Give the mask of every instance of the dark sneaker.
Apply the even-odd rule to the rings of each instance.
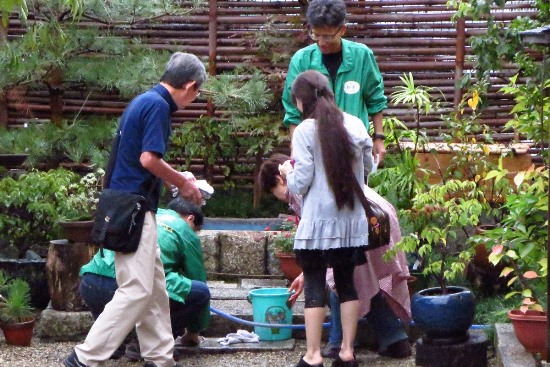
[[[125,355],[129,360],[134,362],[141,361],[143,360],[142,356],[141,356],[139,343],[137,340],[133,340],[126,345]]]
[[[406,339],[391,344],[385,351],[378,353],[382,356],[392,358],[400,359],[410,357],[412,354],[412,350],[409,341]]]
[[[325,358],[336,359],[339,357],[340,347],[332,347],[332,346],[328,344],[326,345],[321,350],[321,355]]]
[[[109,359],[113,360],[117,360],[125,356],[125,345],[121,345],[116,351],[111,355]]]
[[[157,367],[157,366],[154,362],[149,361],[145,362],[145,363],[143,367]],[[181,365],[177,364],[175,364],[174,367],[182,367]]]
[[[73,351],[63,362],[64,366],[67,367],[87,367],[86,365],[80,362],[74,350]]]

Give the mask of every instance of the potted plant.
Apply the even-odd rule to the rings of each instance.
[[[508,285],[512,288],[505,298],[515,297],[519,299],[518,309],[509,311],[508,316],[512,321],[517,338],[527,351],[534,353],[541,353],[546,360],[546,330],[547,316],[544,305],[546,290],[548,230],[548,168],[542,167],[532,169],[518,173],[514,178],[515,192],[507,196],[504,206],[506,213],[498,226],[477,236],[478,240],[487,242],[493,249],[488,259],[495,265],[504,265],[501,276],[509,278]]]
[[[65,169],[59,168],[54,170],[44,171],[31,170],[16,177],[7,176],[0,179],[0,253],[2,258],[0,262],[0,269],[5,271],[12,277],[20,277],[26,280],[31,286],[32,305],[38,308],[45,308],[50,300],[47,283],[46,268],[46,257],[48,253],[51,240],[60,238],[59,222],[63,219],[75,218],[68,214],[89,213],[89,200],[78,200],[84,198],[89,199],[97,189],[90,187],[85,190],[85,180],[80,175]],[[81,206],[76,205],[75,202],[81,202]]]
[[[30,346],[35,322],[34,311],[31,306],[30,289],[29,284],[24,280],[20,278],[10,278],[2,271],[0,271],[0,328],[3,330],[7,345]]]
[[[63,194],[67,198],[61,202],[58,208],[59,218],[58,223],[61,229],[63,237],[74,243],[90,243],[90,235],[93,224],[93,215],[96,209],[101,187],[100,183],[104,173],[104,169],[99,169],[94,172],[89,173],[80,178],[78,182],[71,183],[61,188]]]
[[[9,169],[20,168],[28,157],[25,146],[23,145],[18,137],[18,129],[9,130],[5,128],[0,128],[0,166]]]
[[[296,223],[297,219],[290,216],[281,223],[280,231],[276,232],[273,238],[273,245],[275,249],[275,256],[279,259],[280,269],[286,279],[292,282],[302,271],[301,267],[296,263],[296,259],[293,251],[294,245],[294,241],[297,225]]]
[[[423,332],[423,340],[429,342],[444,339],[448,342],[462,342],[468,338],[468,330],[473,321],[475,301],[472,291],[464,287],[449,286],[448,283],[464,272],[465,265],[472,255],[473,251],[466,243],[464,237],[468,237],[467,227],[476,225],[483,210],[480,191],[476,189],[476,184],[472,181],[449,180],[445,182],[433,185],[425,192],[417,194],[412,201],[412,207],[403,213],[413,230],[409,233],[403,236],[402,240],[396,245],[396,249],[411,253],[418,253],[422,262],[424,275],[434,278],[439,286],[422,290],[413,295],[411,300],[412,316],[416,326]],[[391,256],[394,252],[390,252],[387,256]]]

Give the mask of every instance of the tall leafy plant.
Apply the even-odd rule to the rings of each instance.
[[[413,226],[414,230],[410,233],[405,235],[395,248],[384,256],[393,256],[397,250],[418,254],[422,260],[423,274],[434,277],[441,289],[443,294],[447,293],[448,283],[464,272],[466,264],[473,254],[469,246],[464,245],[463,241],[457,241],[459,233],[468,236],[467,228],[478,224],[480,216],[483,211],[483,205],[480,199],[480,193],[472,181],[451,180],[431,186],[427,191],[417,194],[413,199],[413,204],[411,208],[404,211],[404,215]]]
[[[542,311],[545,301],[547,269],[548,239],[548,185],[549,179],[548,168],[542,167],[532,168],[527,171],[519,172],[514,178],[514,193],[507,196],[505,204],[506,214],[498,226],[479,235],[474,238],[475,242],[486,243],[493,249],[488,259],[494,264],[505,264],[501,276],[508,277],[511,290],[505,297],[509,298],[513,297],[518,299],[519,309],[524,312],[530,309]],[[506,172],[494,171],[489,173],[497,179],[503,179]]]

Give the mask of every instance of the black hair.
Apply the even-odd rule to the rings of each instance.
[[[200,207],[186,200],[181,197],[176,197],[168,203],[166,208],[174,211],[181,215],[193,215],[194,217],[193,223],[197,228],[202,227],[204,220],[204,216]]]
[[[325,168],[328,183],[334,195],[339,210],[345,205],[353,210],[355,204],[353,183],[355,179],[352,163],[356,160],[348,132],[344,126],[344,115],[335,103],[334,96],[327,77],[317,71],[309,70],[298,74],[291,88],[293,104],[300,99],[303,109],[303,117],[315,119],[317,127],[317,137],[321,148],[323,164]]]
[[[346,6],[343,0],[312,0],[309,5],[306,14],[306,19],[309,26],[313,28],[322,27],[341,27],[345,24],[346,16]]]
[[[279,165],[290,159],[290,157],[284,154],[276,153],[271,156],[265,161],[261,165],[258,175],[258,183],[260,187],[263,192],[270,193],[273,188],[277,186],[277,176],[280,176]]]

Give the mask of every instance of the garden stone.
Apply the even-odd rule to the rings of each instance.
[[[37,336],[43,339],[47,339],[53,341],[79,341],[86,336],[93,323],[91,313],[87,311],[73,312],[58,311],[49,307],[42,311],[40,320],[36,329]]]
[[[202,245],[202,249],[205,268],[207,272],[218,272],[220,264],[219,263],[219,231],[205,230],[199,231],[199,237]]]
[[[245,231],[225,231],[219,235],[220,243],[220,250],[221,272],[244,275],[265,274],[266,270],[266,258],[265,254],[266,244],[266,237],[263,232]]]
[[[32,250],[27,250],[25,254],[25,259],[32,260],[41,260],[42,258],[39,254]]]

